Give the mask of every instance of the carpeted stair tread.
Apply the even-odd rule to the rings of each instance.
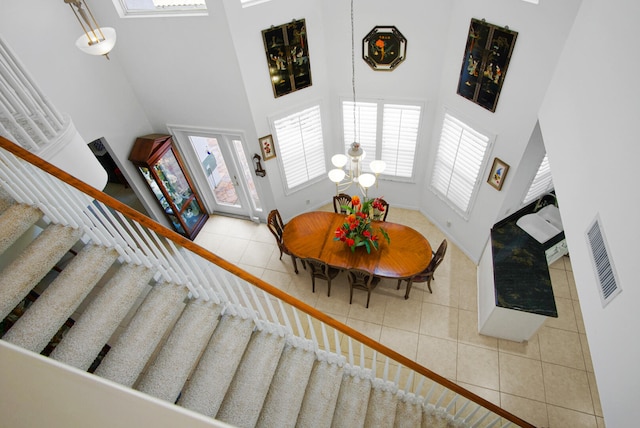
[[[33,304],[17,321],[2,339],[33,352],[41,352],[59,329],[74,312],[98,281],[115,261],[119,255],[115,249],[94,245],[87,245],[79,252]]]
[[[220,320],[200,360],[179,400],[178,404],[184,407],[211,417],[215,417],[224,398],[252,334],[255,325],[253,320],[233,315],[224,315]]]
[[[132,387],[147,363],[152,354],[166,332],[184,307],[184,300],[188,294],[188,288],[165,282],[154,286],[140,306],[127,328],[114,344],[96,370],[95,374],[128,387]]]
[[[334,413],[331,428],[362,428],[369,425],[365,425],[365,420],[371,387],[371,370],[363,370],[358,367],[353,368],[347,367],[344,372]]]
[[[15,201],[5,189],[0,185],[0,214],[2,213],[8,208],[12,205],[15,204]]]
[[[314,364],[305,393],[302,406],[297,421],[296,426],[303,428],[309,427],[318,428],[331,426],[332,421],[343,376],[344,368],[342,363],[333,361],[328,361],[327,358],[321,356]]]
[[[255,426],[285,344],[285,337],[266,330],[254,331],[237,370],[218,412],[216,418],[231,425],[241,427],[251,427]]]
[[[82,232],[76,229],[59,225],[50,225],[30,244],[25,249],[22,255],[4,268],[0,274],[0,319],[4,319],[13,309],[38,283],[79,239]]]
[[[10,246],[14,243],[32,226],[41,218],[42,212],[37,208],[23,204],[15,204],[10,206],[0,214],[0,254],[4,253]]]
[[[266,397],[256,427],[295,427],[296,420],[301,406],[305,391],[315,360],[315,353],[311,342],[303,339],[289,337],[281,356]]]
[[[142,378],[136,389],[172,403],[177,399],[198,359],[212,335],[217,324],[222,310],[222,306],[214,303],[191,299],[188,303],[159,354]]]
[[[91,365],[104,346],[128,313],[132,304],[149,284],[154,274],[152,270],[140,265],[128,264],[123,264],[102,288],[76,321],[74,325],[59,343],[50,356],[57,360],[83,370],[88,370]]]
[[[398,402],[397,386],[391,382],[386,382],[381,379],[374,379],[372,382],[372,387],[367,410],[365,422],[365,426],[374,426],[382,428],[393,428],[394,425]]]
[[[395,419],[394,422],[394,428],[411,428],[420,427],[422,423],[422,408],[423,398],[415,395],[412,393],[405,393],[401,390],[398,394],[398,401]]]

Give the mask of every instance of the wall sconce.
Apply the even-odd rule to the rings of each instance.
[[[253,156],[253,160],[255,172],[256,176],[262,177],[266,177],[266,172],[263,168],[261,164],[261,158],[259,154],[254,154]]]
[[[84,31],[84,35],[80,36],[76,41],[76,46],[84,52],[93,55],[102,55],[109,59],[108,54],[113,48],[116,42],[116,30],[110,27],[100,27],[94,17],[85,0],[63,0],[70,6]]]

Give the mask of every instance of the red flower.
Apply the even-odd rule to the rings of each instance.
[[[372,226],[372,217],[375,208],[378,212],[385,211],[379,197],[374,200],[362,200],[357,196],[353,196],[351,200],[351,206],[346,206],[347,214],[343,222],[335,231],[335,235],[334,240],[344,242],[353,252],[357,247],[364,246],[369,254],[372,249],[379,250],[379,236],[375,235]],[[378,228],[387,242],[390,242],[388,235],[383,228]]]

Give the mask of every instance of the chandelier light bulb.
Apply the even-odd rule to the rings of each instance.
[[[341,168],[345,166],[348,160],[347,156],[343,154],[337,154],[333,156],[332,155],[331,161],[333,165],[337,168]]]
[[[339,183],[344,179],[346,174],[345,173],[342,169],[333,169],[329,171],[328,175],[330,180],[335,183]]]
[[[364,173],[358,177],[358,182],[362,187],[366,189],[370,187],[375,183],[376,179],[374,175],[368,173]]]
[[[380,160],[375,160],[370,163],[370,167],[374,174],[378,174],[382,173],[385,169],[386,168],[386,164],[384,161]]]

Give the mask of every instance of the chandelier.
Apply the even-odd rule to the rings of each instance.
[[[354,18],[354,1],[351,0],[351,45],[352,79],[353,113],[353,124],[354,140],[346,154],[336,154],[331,159],[332,163],[335,168],[329,171],[328,176],[330,180],[336,184],[336,195],[345,191],[353,184],[357,184],[363,195],[367,197],[368,188],[377,183],[378,175],[383,172],[386,166],[385,162],[381,160],[375,160],[371,162],[370,167],[374,174],[368,173],[362,173],[362,162],[365,157],[365,153],[356,140],[357,130],[357,123],[356,116],[357,114],[355,76],[355,53]],[[344,168],[348,165],[346,173]]]
[[[76,46],[84,52],[93,55],[102,55],[109,59],[108,54],[113,48],[116,42],[116,30],[110,27],[100,27],[94,17],[85,0],[64,0],[71,8],[84,32],[76,41]]]

